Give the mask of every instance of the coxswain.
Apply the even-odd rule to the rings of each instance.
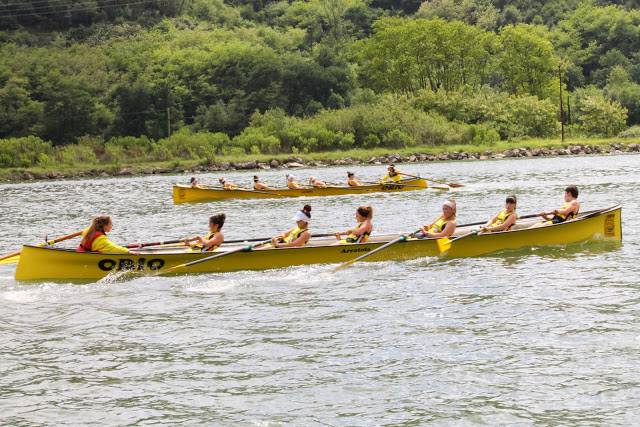
[[[396,182],[400,182],[402,179],[403,173],[397,170],[396,171],[395,165],[391,164],[390,164],[387,169],[387,174],[379,181],[383,183],[389,181]]]
[[[314,187],[317,188],[326,188],[327,186],[327,184],[323,181],[319,180],[312,176],[312,177],[309,178],[309,184]]]
[[[270,188],[265,184],[261,182],[260,183],[259,177],[256,175],[254,175],[253,180],[253,189],[256,190],[269,190]]]
[[[272,238],[271,243],[275,248],[296,247],[300,247],[307,244],[311,236],[311,234],[308,227],[311,219],[311,206],[305,205],[302,210],[297,211],[293,219],[296,223],[296,227],[295,227],[280,235]]]
[[[295,176],[291,174],[286,174],[287,186],[290,189],[300,189],[303,187],[296,181],[295,180]]]
[[[234,190],[238,189],[238,186],[232,183],[228,182],[223,178],[221,178],[220,177],[219,182],[222,186],[224,190]]]
[[[355,217],[357,224],[354,228],[341,232],[336,232],[335,235],[341,244],[352,243],[363,243],[367,242],[373,229],[373,225],[372,221],[373,215],[373,210],[371,206],[361,206],[356,209]],[[342,235],[346,235],[346,238],[342,239]]]
[[[110,241],[107,235],[113,228],[113,224],[111,218],[106,215],[96,217],[92,220],[91,225],[82,232],[82,240],[76,250],[78,252],[95,252],[113,254],[129,254],[130,252],[128,248],[117,245]]]
[[[196,236],[191,238],[183,239],[183,243],[189,244],[196,242],[195,246],[202,248],[202,252],[213,251],[219,247],[224,241],[224,236],[221,230],[224,225],[226,218],[226,216],[223,212],[209,217],[209,232],[204,236]]]
[[[356,175],[352,172],[347,172],[347,184],[351,187],[355,187],[360,186],[363,184],[354,176]]]
[[[550,212],[541,212],[537,214],[545,220],[532,225],[532,227],[537,227],[545,225],[559,224],[577,217],[580,209],[580,204],[578,200],[579,191],[575,185],[571,185],[565,188],[564,197],[564,202],[561,207]]]
[[[436,218],[435,221],[422,227],[421,232],[417,237],[430,238],[440,238],[452,236],[456,228],[456,201],[448,200],[442,204],[442,215]]]
[[[506,198],[504,209],[490,219],[485,225],[481,227],[481,232],[490,232],[509,231],[516,222],[517,218],[516,208],[517,206],[517,200],[515,195],[511,195]]]

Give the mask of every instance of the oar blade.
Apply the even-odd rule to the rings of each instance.
[[[20,258],[20,255],[15,255],[15,256],[3,259],[4,260],[0,260],[0,265],[5,264],[11,264],[19,262]]]
[[[450,239],[446,237],[444,238],[440,238],[436,240],[436,243],[440,254],[442,254],[446,252],[450,249],[452,243]]]

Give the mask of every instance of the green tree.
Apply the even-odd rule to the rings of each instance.
[[[558,60],[554,53],[554,49],[548,33],[543,28],[526,24],[521,24],[513,26],[508,26],[502,29],[499,36],[500,48],[497,67],[502,88],[511,94],[530,94],[542,98],[550,96],[553,92],[552,87],[557,68]]]

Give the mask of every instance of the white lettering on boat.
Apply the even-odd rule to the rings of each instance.
[[[164,266],[165,262],[161,259],[151,259],[147,261],[145,258],[141,258],[136,261],[132,259],[122,258],[117,260],[111,259],[104,259],[99,261],[98,264],[99,269],[103,271],[110,271],[137,270],[141,271],[145,269],[152,270],[159,270]]]

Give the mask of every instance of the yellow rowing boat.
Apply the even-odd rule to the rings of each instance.
[[[166,249],[146,250],[134,255],[116,255],[96,253],[78,253],[73,250],[24,245],[15,275],[16,279],[24,281],[63,280],[95,281],[113,273],[130,270],[134,270],[144,274],[161,274],[172,267],[211,256],[211,253],[191,252],[179,249]],[[535,220],[517,223],[512,231],[473,235],[460,239],[458,243],[454,238],[446,256],[455,257],[477,256],[503,250],[530,247],[563,245],[594,240],[607,240],[620,242],[622,237],[620,205],[609,208],[581,214],[578,218],[564,223],[529,229]],[[273,248],[234,253],[218,259],[200,263],[191,267],[172,270],[172,274],[225,272],[243,270],[258,270],[321,263],[342,263],[373,250],[399,236],[373,236],[368,243],[335,245],[335,239],[313,239],[307,246],[298,248]],[[368,257],[367,261],[403,260],[441,255],[435,239],[408,239]],[[474,226],[460,226],[455,236],[467,236]],[[225,245],[217,251],[223,252],[239,248],[232,245]]]
[[[356,187],[344,186],[328,186],[324,188],[311,188],[295,189],[281,188],[269,190],[257,190],[243,189],[229,190],[207,187],[198,188],[182,185],[173,185],[173,200],[175,204],[211,201],[230,199],[274,198],[291,197],[334,196],[340,195],[380,192],[396,192],[427,189],[429,186],[427,180],[420,178],[402,180],[397,183],[369,184]],[[434,187],[438,189],[443,189],[443,187]]]

